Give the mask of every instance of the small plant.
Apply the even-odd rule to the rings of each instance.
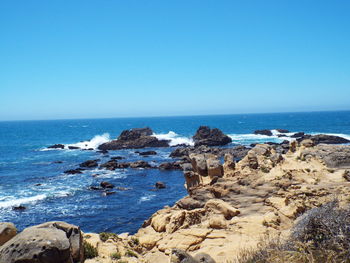
[[[126,256],[131,257],[136,257],[137,258],[138,257],[136,253],[135,252],[131,250],[127,250],[125,254]]]
[[[99,234],[99,236],[101,240],[101,241],[105,242],[106,241],[110,238],[117,239],[117,235],[113,233],[103,232]]]
[[[86,259],[90,259],[94,258],[98,256],[98,252],[96,248],[86,241],[83,242],[84,248],[84,255]]]
[[[116,253],[112,253],[110,256],[112,259],[117,260],[121,259],[121,254],[118,252],[114,252]]]
[[[132,237],[130,242],[128,243],[132,246],[138,246],[139,244],[139,239],[134,237]]]
[[[270,172],[269,168],[263,166],[262,168],[261,166],[261,171],[265,173],[269,173]]]

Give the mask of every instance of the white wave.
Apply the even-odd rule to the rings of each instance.
[[[139,203],[152,200],[156,195],[154,194],[150,194],[143,196],[139,199],[138,203]]]
[[[170,140],[169,146],[175,146],[180,144],[184,144],[192,146],[194,145],[194,142],[192,138],[184,137],[182,137],[176,133],[172,131],[167,132],[169,133],[163,134],[153,134],[157,139],[162,140]]]
[[[93,149],[97,149],[100,145],[109,141],[110,141],[110,135],[107,133],[103,133],[105,134],[94,136],[91,140],[87,141],[80,142],[73,144],[69,144],[65,145],[65,149],[68,149],[69,146],[79,147],[81,149],[88,149],[92,148]]]
[[[0,202],[0,208],[7,208],[15,206],[17,206],[25,204],[39,202],[37,201],[43,200],[48,197],[44,194],[40,194],[40,195],[33,196],[31,197],[27,197],[16,199],[5,201]]]
[[[228,134],[228,135],[232,140],[233,143],[249,145],[249,144],[254,143],[274,142],[278,143],[283,141],[286,140],[290,141],[294,138],[292,138],[285,136],[281,137],[277,136],[279,134],[274,134],[271,136],[256,134]]]

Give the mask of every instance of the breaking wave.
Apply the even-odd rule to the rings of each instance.
[[[31,203],[35,203],[42,200],[46,199],[48,197],[44,194],[40,194],[35,196],[22,198],[5,201],[0,202],[0,208],[7,208],[21,205]]]
[[[73,144],[69,144],[65,145],[65,150],[67,147],[67,150],[69,146],[79,147],[81,149],[88,149],[92,148],[93,149],[97,149],[100,145],[109,141],[110,141],[110,135],[107,133],[103,133],[105,134],[94,136],[91,140],[87,141],[84,141]]]
[[[172,131],[167,132],[169,133],[163,134],[153,134],[157,139],[162,140],[170,140],[170,146],[174,146],[182,144],[184,144],[192,146],[194,145],[194,141],[190,138],[186,137],[182,137],[176,133]]]

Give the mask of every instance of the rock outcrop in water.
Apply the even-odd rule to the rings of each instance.
[[[205,145],[208,146],[221,146],[226,145],[232,142],[232,140],[229,136],[225,135],[222,131],[216,128],[211,129],[207,126],[200,126],[197,131],[195,135],[193,137],[194,143],[195,141],[195,146]]]
[[[130,130],[124,130],[120,135],[117,140],[113,140],[102,144],[97,148],[100,150],[110,150],[131,149],[135,149],[149,147],[169,147],[169,140],[160,140],[153,136],[152,137],[153,131],[149,128],[135,128]]]

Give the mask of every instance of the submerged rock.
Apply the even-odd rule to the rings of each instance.
[[[64,149],[65,146],[62,144],[55,144],[51,146],[49,146],[46,148],[53,149]]]
[[[105,189],[107,188],[110,189],[114,188],[114,185],[108,182],[103,181],[103,182],[100,183],[100,186]]]
[[[97,161],[99,160],[88,160],[80,164],[80,167],[90,168],[97,167],[98,165]]]
[[[194,143],[195,141],[195,146],[203,145],[212,146],[220,146],[228,144],[232,142],[232,140],[229,136],[225,135],[222,131],[216,128],[211,129],[207,126],[200,126],[197,131],[195,135],[193,137]]]
[[[162,189],[166,188],[166,184],[163,182],[158,181],[158,182],[155,183],[155,187],[158,189]]]
[[[82,171],[85,169],[79,168],[75,169],[72,169],[64,171],[65,174],[82,174]]]
[[[142,152],[134,152],[137,153],[142,156],[156,155],[158,153],[155,151],[146,151]]]

